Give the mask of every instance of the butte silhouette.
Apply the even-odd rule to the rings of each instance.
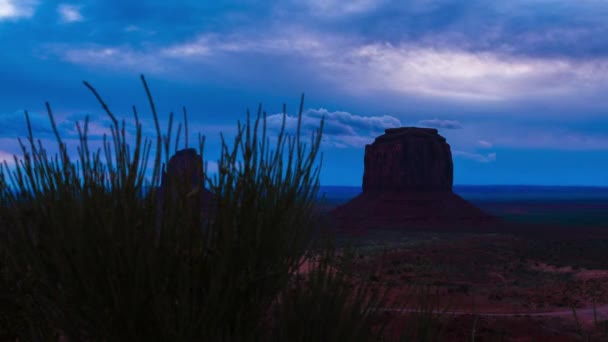
[[[450,146],[436,129],[411,127],[385,129],[385,134],[378,136],[372,144],[366,145],[365,149],[362,193],[343,205],[337,207],[329,212],[334,227],[339,231],[368,231],[374,229],[426,230],[449,229],[475,230],[498,223],[498,218],[485,213],[453,192],[453,164]]]

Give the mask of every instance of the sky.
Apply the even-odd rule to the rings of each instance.
[[[254,115],[260,102],[267,113],[269,134],[276,136],[281,123],[283,103],[287,105],[287,129],[293,133],[301,95],[305,93],[302,136],[308,140],[324,115],[320,185],[362,185],[364,148],[387,128],[404,126],[435,127],[449,142],[453,155],[455,184],[490,185],[583,185],[608,186],[608,20],[608,0],[512,0],[508,1],[456,0],[286,0],[282,1],[120,0],[92,0],[77,2],[30,0],[0,0],[0,145],[0,160],[6,160],[11,170],[15,169],[13,155],[23,158],[17,138],[28,141],[24,110],[29,112],[35,139],[40,139],[50,156],[59,151],[44,103],[48,101],[72,161],[78,160],[78,132],[75,125],[89,116],[89,146],[93,152],[102,147],[103,134],[110,136],[111,121],[83,81],[91,83],[120,120],[126,119],[127,141],[134,143],[135,129],[131,106],[136,105],[145,137],[156,140],[154,121],[140,77],[145,75],[158,111],[161,129],[166,132],[170,111],[175,113],[174,131],[183,118],[182,106],[188,110],[189,146],[196,147],[198,133],[206,137],[204,156],[210,172],[216,171],[221,146],[220,131],[231,147],[239,121],[244,122],[248,107]]]

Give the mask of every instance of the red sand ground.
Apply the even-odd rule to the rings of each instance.
[[[376,255],[370,250],[357,260],[357,268],[361,274],[375,270],[373,280],[379,284],[390,284],[394,287],[389,293],[388,303],[404,306],[404,311],[388,305],[381,309],[383,318],[392,321],[393,329],[389,330],[389,335],[397,334],[399,329],[407,326],[412,312],[416,312],[420,286],[429,286],[430,294],[426,299],[435,302],[437,311],[447,310],[440,322],[448,341],[470,341],[476,316],[476,341],[496,340],[515,341],[573,341],[577,340],[577,328],[571,306],[575,306],[578,319],[585,332],[597,332],[594,326],[594,300],[596,307],[596,318],[599,323],[608,320],[608,271],[597,269],[573,269],[569,267],[556,267],[543,262],[521,257],[520,253],[525,246],[526,239],[501,235],[481,236],[450,237],[448,241],[428,243],[408,248],[396,248],[385,255]],[[306,264],[301,270],[306,272]]]
[[[462,234],[456,229],[439,225],[421,225],[418,229],[426,233],[414,233],[408,228],[387,230],[361,229],[341,229],[338,234],[354,237],[364,249],[356,262],[356,269],[362,273],[376,271],[370,279],[380,284],[391,284],[390,300],[407,308],[404,312],[385,307],[383,318],[391,322],[393,328],[388,335],[395,335],[400,328],[407,327],[416,303],[420,298],[416,291],[421,286],[428,286],[434,295],[428,298],[437,302],[437,310],[448,308],[448,312],[438,321],[448,341],[470,341],[475,326],[475,341],[577,341],[581,335],[571,307],[574,307],[583,334],[588,333],[593,341],[608,341],[608,259],[605,252],[608,247],[608,228],[600,224],[571,227],[561,225],[533,224],[516,224],[504,221],[490,225],[479,225]],[[525,204],[493,204],[505,213],[516,209],[523,214],[530,208]],[[389,250],[384,256],[378,247],[382,242],[389,243]],[[556,204],[554,210],[563,210],[563,204]],[[376,247],[364,245],[374,239]],[[544,209],[554,207],[545,203]]]

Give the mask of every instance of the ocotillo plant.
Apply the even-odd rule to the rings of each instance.
[[[60,156],[49,161],[40,141],[36,147],[27,111],[29,151],[20,139],[24,159],[16,162],[16,170],[11,173],[6,162],[0,170],[0,222],[4,227],[1,243],[5,274],[3,282],[26,292],[14,303],[30,323],[27,332],[16,332],[22,339],[47,340],[54,330],[60,331],[72,341],[90,340],[97,341],[255,341],[265,339],[297,340],[307,325],[322,319],[326,324],[313,336],[324,336],[339,341],[369,340],[375,334],[367,323],[375,307],[383,306],[382,295],[372,295],[366,285],[349,292],[350,285],[339,275],[325,271],[334,254],[331,243],[319,245],[311,243],[311,231],[319,223],[312,210],[317,191],[320,166],[314,167],[321,140],[323,124],[311,137],[310,151],[306,154],[306,144],[300,142],[303,96],[299,111],[297,131],[294,137],[285,134],[286,107],[275,149],[271,149],[261,105],[252,128],[249,111],[245,125],[239,124],[233,147],[229,148],[223,137],[218,173],[213,179],[205,173],[205,180],[216,197],[217,211],[210,221],[193,212],[186,195],[157,207],[157,189],[164,146],[165,163],[169,156],[172,115],[167,134],[162,136],[149,87],[142,75],[142,82],[149,100],[157,132],[155,160],[151,181],[143,182],[151,143],[147,138],[141,146],[142,128],[135,106],[133,110],[137,130],[135,147],[132,151],[126,142],[124,119],[121,125],[94,88],[84,81],[113,122],[111,129],[114,153],[104,134],[103,145],[107,165],[101,163],[99,150],[91,156],[87,142],[88,116],[83,129],[77,124],[80,137],[79,163],[72,163],[55,124],[51,108],[47,102],[48,115],[59,146]],[[301,261],[308,255],[308,251],[316,251],[326,256],[313,271],[307,287],[290,285]],[[273,317],[272,312],[285,312],[281,305],[298,308],[300,325],[294,326],[281,316]],[[338,288],[341,300],[325,302]],[[159,230],[155,230],[158,210],[163,212]],[[203,156],[204,139],[199,135],[199,150]],[[141,199],[143,185],[152,190]],[[9,190],[9,179],[21,194]],[[26,281],[17,279],[27,274]]]

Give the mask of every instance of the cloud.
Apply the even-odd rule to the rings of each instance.
[[[218,164],[216,161],[204,160],[204,164],[205,162],[206,164],[207,169],[206,170],[209,176],[213,176],[211,175],[216,174],[219,170]]]
[[[482,148],[492,148],[493,144],[487,141],[483,140],[478,140],[477,143],[478,146]]]
[[[498,132],[494,137],[495,144],[506,147],[516,148],[539,149],[550,149],[576,151],[577,150],[608,150],[608,136],[605,134],[593,134],[585,132],[579,132],[562,129],[549,130],[545,129],[540,129],[536,130],[521,128],[522,129],[505,128],[503,132]]]
[[[446,120],[432,119],[430,120],[421,120],[417,123],[420,125],[428,127],[440,128],[451,129],[461,129],[463,128],[462,124],[458,121],[454,120]]]
[[[555,122],[544,120],[535,121],[523,118],[515,121],[500,119],[482,122],[472,121],[465,129],[448,131],[444,134],[451,146],[458,150],[466,150],[479,149],[485,151],[492,148],[506,149],[570,151],[608,151],[608,133],[603,129],[608,123],[606,119],[593,118],[584,120],[579,117],[577,121]]]
[[[47,44],[46,47],[47,52],[60,56],[65,61],[74,64],[95,67],[104,67],[108,69],[121,71],[126,69],[132,71],[146,74],[163,75],[170,75],[175,69],[175,65],[160,56],[148,53],[147,50],[142,50],[127,46],[102,46],[98,44],[87,44],[81,47],[71,47],[66,44]]]
[[[137,33],[142,35],[145,36],[151,36],[156,34],[157,32],[153,30],[145,29],[137,25],[135,25],[131,24],[124,27],[122,31],[133,34]]]
[[[87,129],[87,140],[92,141],[102,141],[104,133],[111,140],[111,130],[112,122],[105,112],[91,113],[80,111],[69,113],[52,107],[55,122],[60,135],[63,140],[73,140],[78,144],[79,136],[76,124],[78,123],[84,134],[84,126],[86,115],[90,116]],[[0,137],[10,138],[12,141],[19,137],[29,146],[27,141],[28,131],[24,110],[19,110],[14,112],[4,113],[0,113]],[[56,138],[47,112],[28,111],[28,114],[34,139],[48,140],[52,145],[56,144]],[[125,135],[128,141],[135,141],[136,133],[135,121],[133,117],[125,117],[121,115],[118,118],[120,125],[125,118]],[[152,138],[156,137],[156,133],[152,119],[144,118],[139,118],[142,125],[142,130],[143,140],[147,137]]]
[[[6,162],[7,163],[9,168],[14,167],[15,165],[14,159],[14,155],[13,154],[6,151],[4,151],[0,150],[0,164],[4,165],[5,160]],[[19,156],[17,156],[18,158],[19,160]],[[1,167],[4,168],[4,166]]]
[[[380,0],[352,0],[348,1],[334,0],[307,0],[294,2],[304,6],[309,10],[309,14],[314,17],[320,17],[333,18],[371,12],[387,1]]]
[[[305,59],[326,58],[330,57],[324,50],[328,42],[320,42],[316,37],[304,33],[289,31],[286,27],[281,34],[261,35],[257,33],[235,34],[201,34],[190,40],[182,42],[172,42],[165,45],[155,43],[151,43],[144,46],[138,46],[127,44],[113,44],[109,45],[88,43],[82,44],[48,43],[42,47],[45,51],[73,64],[101,67],[117,70],[129,70],[168,77],[172,76],[179,70],[193,76],[192,65],[198,65],[204,67],[206,63],[215,62],[225,68],[230,68],[228,56],[241,57],[236,60],[242,65],[242,58],[252,54],[256,60],[278,56],[289,57],[301,57]]]
[[[443,49],[462,49],[470,52],[499,51],[503,53],[531,57],[595,57],[608,55],[608,24],[604,19],[608,13],[608,7],[604,0],[597,0],[572,2],[567,0],[542,0],[536,1],[518,0],[489,3],[483,0],[460,1],[456,0],[412,0],[407,2],[397,1],[387,1],[374,12],[363,18],[359,18],[358,23],[348,22],[351,31],[346,28],[346,23],[339,28],[356,33],[356,28],[364,25],[366,34],[375,40],[396,43],[407,42],[413,44],[432,46]],[[408,20],[387,21],[386,18],[408,18]]]
[[[0,0],[0,21],[12,19],[26,18],[30,18],[34,15],[35,8],[38,4],[38,1],[32,0]]]
[[[141,28],[136,25],[129,25],[124,28],[124,31],[128,32],[137,31],[141,30]]]
[[[162,54],[173,57],[182,57],[199,56],[203,56],[210,55],[211,51],[210,47],[211,43],[210,41],[212,38],[208,36],[202,36],[192,42],[186,43],[177,44],[163,49],[161,51]]]
[[[203,34],[184,42],[138,47],[132,45],[110,46],[97,45],[81,46],[54,46],[53,51],[71,63],[131,69],[168,76],[178,70],[191,75],[193,66],[223,65],[226,69],[242,68],[243,59],[258,63],[280,60],[285,62],[285,67],[294,63],[316,71],[313,77],[354,96],[375,92],[471,103],[504,103],[508,101],[555,98],[578,98],[582,95],[599,95],[598,89],[608,88],[608,57],[598,57],[581,60],[565,56],[550,57],[518,56],[499,50],[471,51],[458,47],[433,46],[429,43],[404,41],[394,44],[386,42],[366,42],[360,38],[347,37],[333,32],[323,33],[288,26],[277,32],[253,32],[246,30],[230,33]]]
[[[372,142],[375,137],[384,133],[385,128],[401,127],[401,123],[399,119],[389,115],[377,116],[362,116],[342,111],[335,111],[331,112],[323,108],[318,109],[309,109],[302,113],[302,136],[309,136],[312,131],[319,128],[321,119],[324,115],[325,119],[323,133],[324,142],[338,148],[355,147],[360,148]],[[280,130],[283,114],[272,114],[267,117],[267,124],[269,128],[276,132]],[[297,127],[297,116],[287,116],[285,124],[285,130],[291,134],[294,134]]]
[[[343,54],[350,57],[338,59],[343,68],[341,75],[352,74],[356,82],[344,83],[361,92],[372,89],[381,89],[407,94],[472,102],[503,101],[538,97],[571,95],[581,91],[595,90],[599,86],[607,86],[608,66],[608,59],[600,59],[577,61],[566,58],[550,58],[517,57],[497,52],[471,52],[454,48],[446,49],[407,44],[398,45],[374,43],[355,47]]]
[[[477,161],[483,163],[487,163],[492,162],[496,160],[496,153],[490,153],[486,155],[481,154],[455,150],[451,152],[455,156],[456,156]]]
[[[324,51],[330,43],[330,38],[324,38],[309,32],[287,27],[282,28],[280,32],[241,32],[218,34],[220,33],[207,33],[201,34],[186,42],[174,43],[161,49],[160,55],[167,55],[172,57],[195,58],[202,55],[221,55],[226,53],[241,54],[253,53],[265,56],[279,55],[290,56],[297,56],[311,58],[328,58],[333,50]]]
[[[6,137],[15,138],[19,137],[26,138],[27,134],[27,123],[24,110],[17,110],[17,111],[6,113],[0,113],[0,120],[2,124],[0,126],[0,137]],[[28,111],[32,132],[37,136],[53,136],[52,128],[48,114]]]
[[[84,19],[80,12],[80,8],[76,6],[65,4],[60,4],[57,10],[61,18],[61,21],[65,23],[79,22],[84,20],[82,19]]]

